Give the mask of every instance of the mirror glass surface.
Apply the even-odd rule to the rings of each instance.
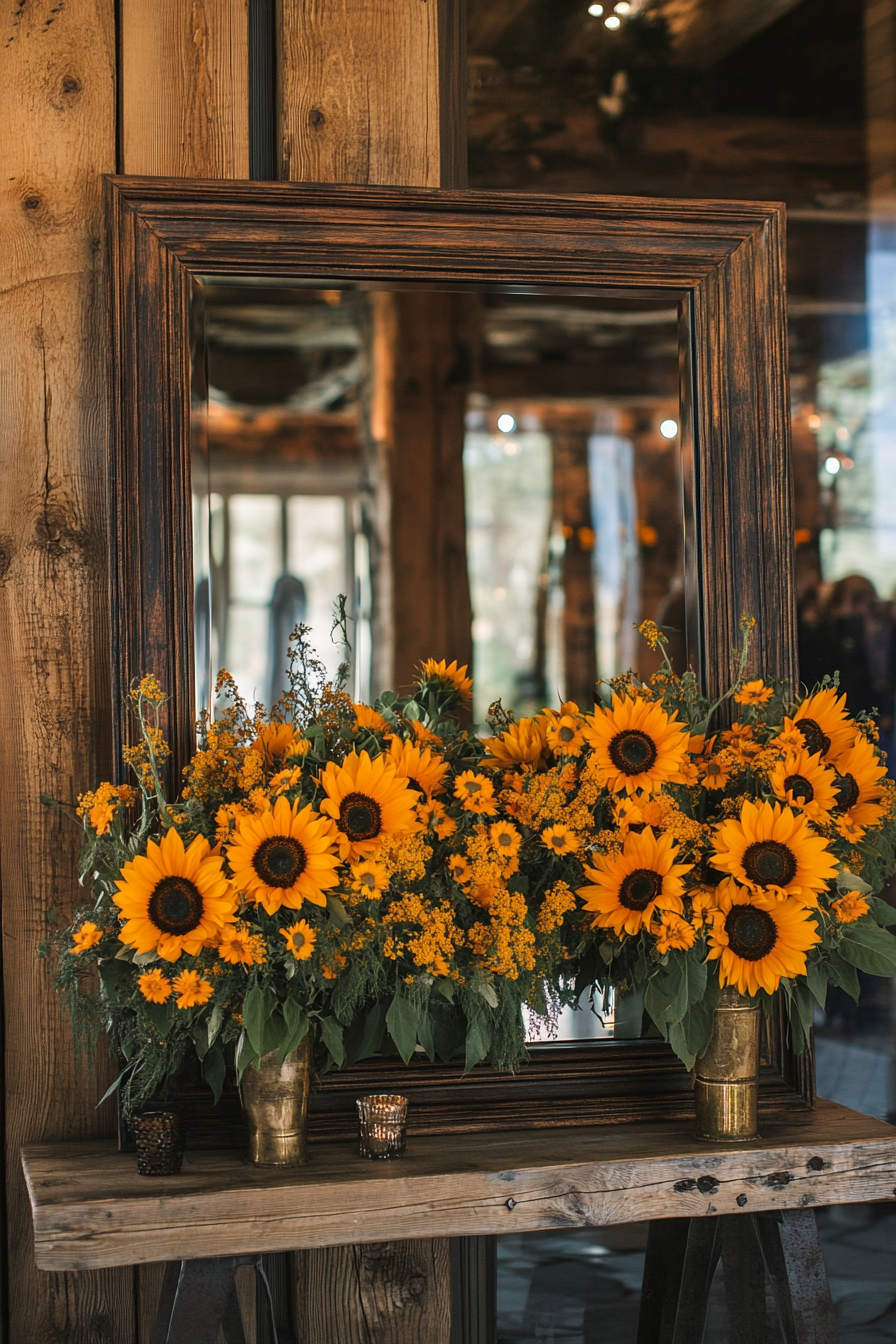
[[[362,701],[406,680],[395,654],[396,604],[436,602],[431,570],[391,559],[399,529],[414,526],[415,489],[432,490],[424,462],[435,454],[447,483],[439,503],[441,527],[465,571],[456,613],[465,647],[425,651],[472,661],[475,723],[499,697],[520,716],[569,699],[590,707],[596,682],[632,668],[647,677],[659,664],[635,628],[647,617],[667,628],[676,670],[697,665],[693,585],[687,582],[694,542],[682,448],[691,438],[680,404],[679,304],[667,294],[635,298],[556,290],[405,288],[299,279],[286,281],[205,277],[195,288],[192,409],[196,708],[214,711],[214,675],[226,666],[248,702],[276,700],[285,688],[285,651],[292,627],[303,620],[327,668],[334,673],[347,650],[330,636],[338,595],[347,596],[351,694]],[[602,1018],[589,1011],[563,1013],[552,1040],[593,1040],[613,1034],[612,1006]],[[532,1041],[548,1038],[535,1024]]]

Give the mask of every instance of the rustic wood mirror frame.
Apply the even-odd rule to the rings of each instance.
[[[778,204],[516,194],[490,192],[114,177],[107,180],[111,373],[111,581],[116,758],[130,731],[122,707],[131,676],[151,669],[169,689],[174,778],[190,753],[193,713],[190,457],[191,292],[197,275],[307,276],[376,282],[537,285],[635,295],[646,290],[678,299],[682,316],[681,386],[685,488],[696,533],[694,574],[702,635],[703,674],[710,692],[728,680],[742,611],[758,617],[755,666],[774,676],[795,673],[792,502],[784,293],[784,211]],[[566,1125],[685,1116],[691,1111],[690,1078],[664,1042],[644,1040],[537,1048],[530,1064],[513,1077],[479,1066],[464,1080],[458,1065],[371,1060],[321,1079],[313,1100],[311,1134],[353,1133],[354,1097],[363,1091],[408,1092],[413,1126],[419,1133]],[[814,1085],[812,1056],[794,1057],[786,1046],[782,1017],[767,1024],[761,1103],[775,1109],[811,1106]],[[238,1142],[238,1107],[220,1110],[212,1128]]]

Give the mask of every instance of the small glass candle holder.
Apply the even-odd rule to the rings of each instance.
[[[406,1140],[407,1098],[398,1095],[377,1094],[357,1099],[359,1122],[359,1152],[361,1157],[372,1159],[395,1159],[404,1156]]]
[[[179,1174],[181,1168],[183,1153],[183,1135],[179,1117],[176,1113],[156,1111],[135,1115],[133,1121],[137,1150],[137,1174],[147,1176]]]

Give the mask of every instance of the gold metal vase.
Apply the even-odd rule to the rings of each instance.
[[[716,1142],[745,1142],[758,1138],[757,1111],[759,1062],[759,1004],[727,986],[722,991],[715,1013],[713,1032],[705,1053],[697,1060],[695,1070],[695,1100],[698,1138]]]
[[[301,1043],[279,1063],[277,1050],[265,1054],[257,1065],[249,1065],[244,1072],[240,1087],[241,1099],[249,1130],[249,1163],[261,1167],[295,1167],[307,1163],[307,1109],[313,1069],[313,1056],[310,1030]]]

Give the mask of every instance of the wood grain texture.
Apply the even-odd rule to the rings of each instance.
[[[248,12],[248,0],[184,0],[161,4],[156,0],[120,0],[121,90],[120,103],[122,172],[192,177],[249,178]]]
[[[428,0],[427,4],[400,0],[278,0],[279,98],[279,176],[281,180],[453,187],[466,185],[465,64],[464,0]]]
[[[136,1158],[104,1142],[29,1146],[22,1155],[33,1210],[36,1256],[40,1266],[54,1270],[141,1262],[155,1257],[162,1243],[172,1257],[194,1257],[444,1236],[485,1235],[624,1223],[676,1216],[691,1217],[893,1199],[896,1182],[896,1128],[832,1103],[820,1102],[817,1112],[764,1123],[762,1140],[732,1147],[698,1142],[688,1123],[487,1135],[470,1145],[449,1137],[416,1139],[401,1162],[377,1164],[358,1158],[355,1144],[321,1146],[308,1168],[282,1173],[246,1168],[240,1152],[188,1154],[180,1176],[145,1179],[136,1176]]]
[[[405,1344],[425,1340],[427,1344],[449,1344],[451,1329],[449,1244],[446,1238],[425,1238],[405,1241],[342,1246],[304,1252],[292,1257],[295,1265],[293,1323],[297,1344]]]
[[[480,282],[575,287],[683,301],[690,341],[683,374],[694,411],[693,510],[697,533],[693,567],[703,635],[705,681],[711,693],[728,682],[743,611],[759,619],[753,665],[785,675],[794,668],[793,549],[783,272],[783,211],[776,204],[413,190],[381,187],[168,182],[147,178],[113,180],[109,185],[115,426],[112,469],[116,686],[123,689],[136,671],[152,669],[172,692],[173,742],[183,764],[190,741],[192,657],[190,597],[177,557],[190,553],[187,301],[195,273],[337,276],[386,284],[477,286]],[[650,1042],[620,1070],[620,1054],[609,1047],[574,1049],[504,1079],[478,1068],[465,1081],[458,1070],[427,1076],[427,1122],[451,1129],[606,1121],[686,1113],[687,1075],[663,1044]],[[811,1105],[812,1069],[787,1051],[779,1018],[770,1020],[767,1080],[777,1106]],[[321,1127],[350,1108],[349,1079],[336,1075],[319,1094]],[[411,1072],[385,1064],[370,1090],[405,1090]],[[392,413],[379,406],[383,434]]]
[[[0,446],[0,674],[5,692],[0,745],[0,844],[3,853],[2,904],[7,1189],[8,1303],[3,1304],[9,1339],[17,1344],[130,1338],[133,1333],[132,1272],[119,1270],[64,1277],[37,1272],[33,1257],[28,1201],[16,1154],[20,1143],[65,1135],[83,1138],[112,1132],[114,1109],[93,1110],[109,1079],[80,1074],[46,962],[35,959],[49,907],[65,922],[81,896],[76,884],[78,835],[77,827],[40,805],[40,791],[68,801],[109,771],[108,717],[110,713],[104,447],[106,423],[103,316],[99,277],[103,223],[100,175],[114,169],[115,44],[112,0],[40,0],[29,5],[4,0],[0,8],[0,106],[2,182],[0,189],[0,401],[3,413]]]

